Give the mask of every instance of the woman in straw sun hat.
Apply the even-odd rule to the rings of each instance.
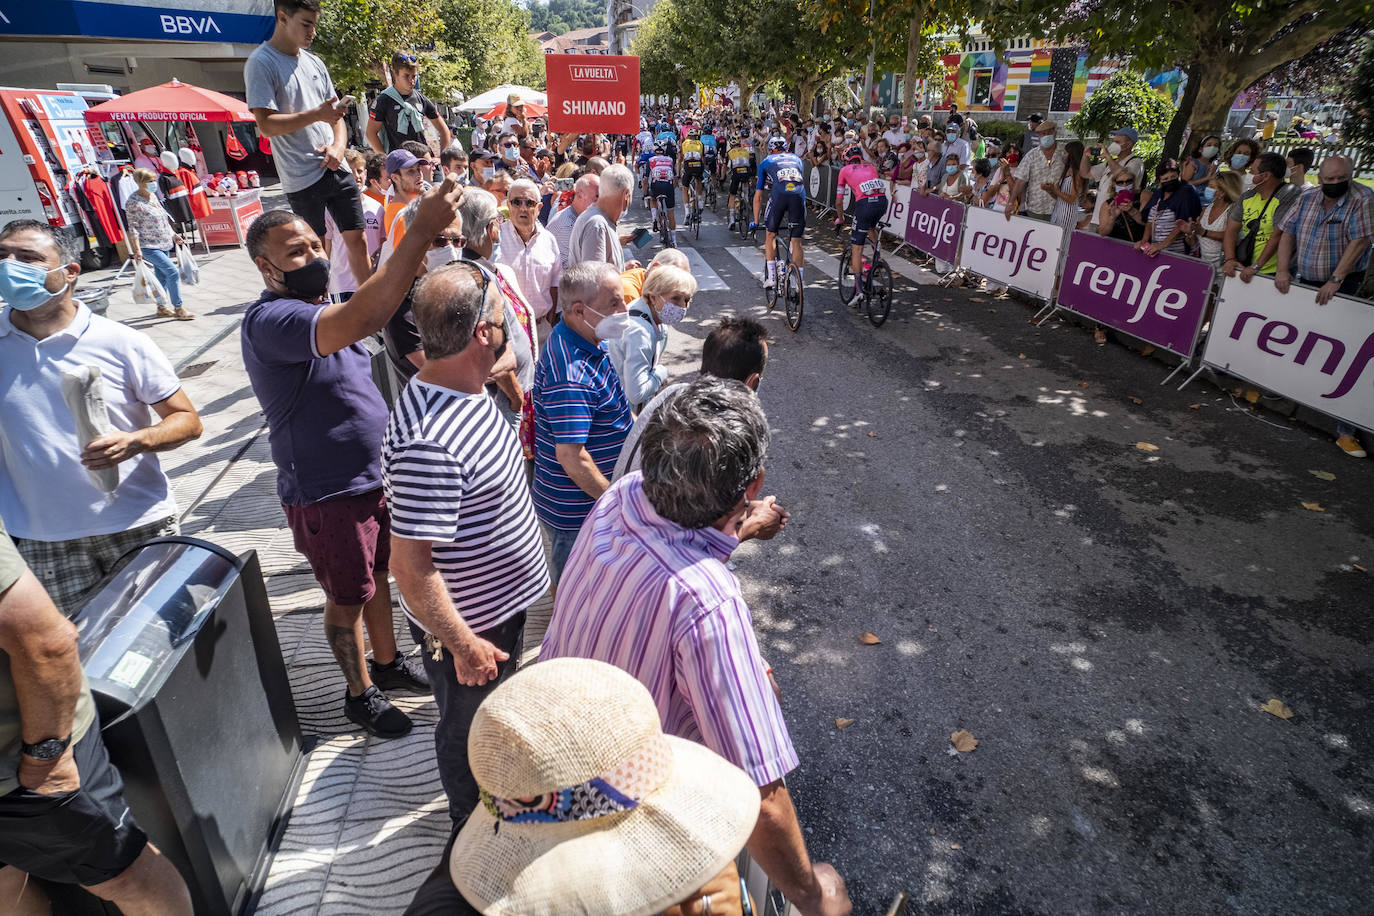
[[[450,851],[418,892],[406,914],[483,914],[487,916],[650,916],[661,913],[716,916],[740,913],[739,884],[733,862],[754,829],[761,801],[757,787],[746,773],[700,744],[663,734],[656,706],[646,688],[631,675],[600,661],[564,657],[540,663],[515,675],[487,698],[473,719],[468,742],[469,760],[482,800],[452,841]]]

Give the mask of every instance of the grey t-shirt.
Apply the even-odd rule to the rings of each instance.
[[[244,70],[247,104],[250,109],[263,108],[279,113],[294,114],[309,110],[336,96],[336,91],[325,65],[320,58],[303,49],[294,57],[283,53],[264,42],[249,55]],[[315,122],[299,130],[271,138],[272,149],[283,190],[289,194],[311,187],[325,175],[321,165],[324,156],[316,149],[334,143],[334,127],[320,122]]]
[[[570,236],[568,266],[588,261],[603,261],[612,265],[619,271],[624,271],[624,254],[615,228],[598,206],[591,206],[579,216]]]

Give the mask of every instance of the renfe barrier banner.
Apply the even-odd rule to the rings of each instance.
[[[955,262],[959,252],[959,230],[964,216],[965,206],[959,203],[941,198],[933,194],[923,194],[912,192],[908,199],[909,203],[908,218],[905,230],[905,240],[916,248],[942,261]]]
[[[889,205],[883,229],[883,233],[905,240],[909,211],[909,201],[912,196],[911,186],[897,184],[890,187],[889,192]]]
[[[634,56],[546,54],[545,58],[548,105],[548,129],[557,132],[594,132],[634,134],[639,130],[640,106],[640,59]]]
[[[1062,270],[1058,298],[1060,306],[1185,357],[1191,356],[1203,318],[1213,278],[1213,267],[1201,261],[1167,253],[1150,258],[1127,243],[1087,232],[1072,232]]]
[[[1315,304],[1315,290],[1293,285],[1287,294],[1279,293],[1272,280],[1256,276],[1248,285],[1238,278],[1226,278],[1216,305],[1201,361],[1349,423],[1374,431],[1374,305],[1339,295],[1323,306]]]
[[[977,274],[1046,300],[1051,298],[1064,239],[1064,230],[1054,224],[1015,215],[1008,220],[1004,213],[980,208],[968,208],[966,214],[959,261],[961,266]]]

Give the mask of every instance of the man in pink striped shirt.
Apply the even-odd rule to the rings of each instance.
[[[799,762],[757,645],[749,609],[725,561],[738,544],[738,531],[762,487],[769,431],[757,397],[740,383],[704,376],[660,408],[643,433],[643,469],[619,479],[600,497],[582,526],[563,573],[540,658],[585,657],[611,663],[636,676],[654,696],[665,732],[700,742],[747,771],[760,787],[763,808],[747,849],[785,896],[807,916],[842,916],[852,909],[843,880],[828,863],[812,863],[783,777]]]

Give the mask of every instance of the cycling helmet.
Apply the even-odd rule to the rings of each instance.
[[[844,153],[844,161],[848,163],[857,163],[862,161],[862,152],[858,146],[850,146]]]
[[[701,135],[701,131],[694,126],[689,126],[688,137],[694,139],[699,139]]]
[[[781,136],[773,136],[768,141],[768,148],[770,152],[775,151],[782,151],[787,149],[787,140]]]
[[[653,147],[654,152],[659,153],[665,153],[667,149],[667,142],[661,139],[654,140]]]

